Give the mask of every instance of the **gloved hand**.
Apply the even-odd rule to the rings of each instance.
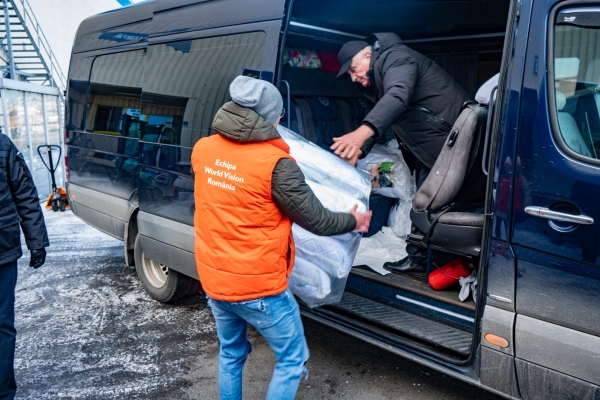
[[[46,251],[45,248],[42,248],[38,249],[30,250],[30,254],[31,254],[29,266],[34,268],[35,269],[36,269],[42,266],[45,262],[46,255]]]

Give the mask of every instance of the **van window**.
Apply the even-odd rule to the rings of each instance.
[[[139,138],[140,126],[141,82],[143,73],[145,54],[145,50],[137,50],[100,56],[95,59],[92,68],[87,99],[86,130],[90,132],[134,138]]]
[[[555,107],[560,137],[567,148],[582,156],[593,159],[599,159],[600,151],[600,29],[600,10],[584,9],[566,9],[559,13],[554,28],[554,41],[553,56],[554,60],[553,77],[548,77],[554,81]]]
[[[229,98],[229,83],[245,69],[256,70],[262,66],[266,35],[263,31],[166,43],[149,46],[143,81],[142,106],[141,112],[144,124],[142,141],[191,147],[201,138],[209,135],[214,117],[217,111]]]

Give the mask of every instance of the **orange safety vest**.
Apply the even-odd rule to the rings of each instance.
[[[271,183],[273,169],[281,158],[291,158],[287,144],[281,139],[258,142],[239,143],[228,139],[218,134],[199,140],[194,147],[191,159],[195,177],[194,195],[196,208],[194,217],[195,237],[195,255],[198,272],[204,291],[213,299],[235,302],[279,294],[288,287],[287,279],[292,270],[295,254],[290,218],[281,211],[273,200]]]

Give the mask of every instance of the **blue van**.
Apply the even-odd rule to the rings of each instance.
[[[600,121],[600,4],[583,0],[436,0],[425,2],[401,0],[154,0],[92,17],[81,23],[74,42],[68,80],[65,133],[68,192],[74,214],[89,224],[123,241],[126,265],[135,266],[142,284],[152,298],[167,302],[200,289],[194,259],[194,202],[189,160],[194,142],[210,134],[213,115],[228,98],[228,84],[240,73],[273,82],[282,91],[288,112],[282,123],[322,146],[358,125],[367,106],[356,86],[336,80],[326,61],[346,42],[375,32],[396,31],[406,44],[427,55],[447,71],[472,95],[491,77],[499,72],[498,85],[484,120],[480,121],[481,165],[486,181],[485,203],[461,215],[437,221],[437,242],[431,237],[431,254],[467,257],[479,270],[475,300],[459,301],[457,288],[435,292],[421,274],[381,275],[367,268],[353,267],[340,304],[301,310],[305,316],[469,383],[512,399],[600,399]],[[293,68],[283,61],[290,48],[312,49],[323,57],[322,69]],[[429,224],[436,214],[412,212],[414,225]],[[419,231],[408,238],[418,244]]]

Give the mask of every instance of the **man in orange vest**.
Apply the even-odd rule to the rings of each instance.
[[[242,399],[242,369],[252,346],[247,338],[247,323],[251,324],[269,343],[278,361],[267,394],[267,400],[294,399],[301,377],[308,375],[304,365],[309,355],[297,302],[288,288],[288,277],[294,265],[295,251],[291,227],[293,222],[318,235],[338,235],[355,230],[368,231],[371,213],[356,213],[356,206],[349,214],[332,212],[324,208],[306,183],[303,174],[289,154],[289,148],[275,129],[283,113],[283,101],[280,94],[271,83],[239,75],[230,85],[232,101],[223,105],[214,118],[213,127],[216,134],[198,141],[192,152],[192,169],[195,179],[195,250],[198,273],[214,316],[220,343],[219,382],[221,399]]]

